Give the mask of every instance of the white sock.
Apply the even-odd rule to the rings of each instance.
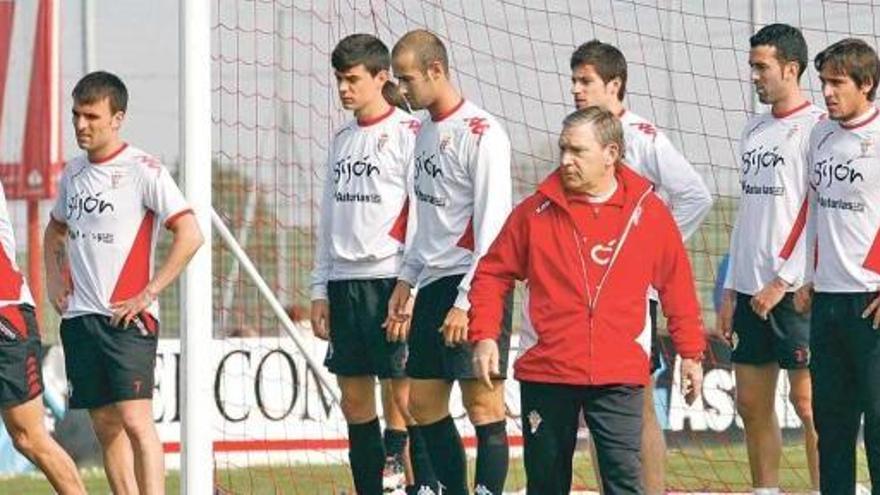
[[[780,495],[779,487],[762,487],[760,488],[755,488],[753,493],[756,495]]]

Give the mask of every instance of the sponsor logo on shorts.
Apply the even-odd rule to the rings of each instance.
[[[417,495],[437,495],[437,491],[436,493],[431,487],[425,485],[421,485],[418,490]],[[442,489],[441,492],[442,494]]]
[[[731,335],[731,346],[732,350],[736,350],[738,346],[739,342],[738,334],[734,331]]]
[[[532,410],[528,415],[528,419],[531,433],[534,435],[542,422],[542,418],[540,414],[536,410]]]
[[[483,485],[482,484],[478,484],[475,489],[474,495],[494,495],[493,492]]]

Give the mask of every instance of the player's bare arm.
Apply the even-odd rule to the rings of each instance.
[[[728,289],[724,289],[722,294],[721,303],[716,318],[716,331],[724,340],[731,344],[732,326],[732,321],[735,308],[735,302],[736,298],[734,290]]]
[[[310,320],[313,334],[318,338],[324,340],[329,340],[329,302],[325,299],[316,299],[311,302],[310,316]]]
[[[194,254],[203,243],[204,239],[194,214],[188,213],[177,218],[169,227],[173,236],[171,248],[165,261],[152,279],[140,293],[129,299],[114,303],[110,306],[113,313],[110,324],[126,326],[154,301],[162,291],[178,277]]]
[[[70,278],[69,263],[67,252],[67,226],[63,223],[51,218],[44,232],[44,263],[46,271],[48,297],[52,305],[60,315],[66,310],[68,299],[72,291],[72,286]]]

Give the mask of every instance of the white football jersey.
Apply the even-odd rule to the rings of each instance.
[[[463,101],[446,115],[425,119],[415,144],[415,190],[418,224],[412,247],[408,250],[401,279],[415,285],[423,286],[446,276],[465,274],[454,306],[464,310],[470,307],[467,295],[477,262],[488,249],[503,225],[512,207],[511,148],[508,136],[494,117],[471,102]]]
[[[24,304],[35,305],[25,279],[16,262],[16,245],[10,216],[2,183],[0,183],[0,307],[11,305]]]
[[[808,102],[784,115],[774,116],[771,112],[755,116],[747,122],[740,139],[738,162],[740,166],[741,192],[738,211],[731,236],[730,259],[725,282],[725,288],[753,296],[777,276],[792,286],[790,290],[794,291],[804,283],[806,260],[805,226],[807,217],[808,165],[806,161],[810,134],[814,126],[822,117],[824,111]]]
[[[880,121],[878,108],[871,108],[870,113],[845,124],[831,120],[823,120],[816,125],[810,138],[809,177],[811,189],[811,208],[810,231],[815,233],[817,253],[814,280],[815,290],[819,292],[859,292],[880,290]]]
[[[632,169],[653,183],[655,192],[666,202],[685,240],[697,231],[702,221],[709,212],[713,202],[711,194],[698,172],[675,147],[664,133],[657,129],[652,123],[626,109],[620,117],[624,133],[625,149],[624,162]]]
[[[91,163],[85,155],[75,158],[65,166],[59,186],[59,196],[51,214],[54,220],[66,224],[68,231],[67,247],[74,290],[62,318],[70,318],[86,314],[112,315],[110,304],[133,297],[143,290],[153,275],[154,253],[160,226],[169,227],[175,219],[191,210],[167,169],[156,158],[126,144],[118,152],[99,163]],[[147,310],[158,320],[158,302],[154,301]]]
[[[370,122],[351,121],[337,131],[332,142],[326,167],[326,176],[322,200],[315,268],[312,273],[311,299],[327,299],[327,280],[366,279],[397,277],[401,269],[406,241],[414,230],[414,215],[409,215],[412,186],[413,147],[421,122],[402,110],[392,106],[388,113]]]

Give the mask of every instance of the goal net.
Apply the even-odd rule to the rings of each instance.
[[[785,22],[802,28],[812,55],[838,39],[855,35],[878,47],[880,8],[869,0],[779,0],[722,2],[693,0],[360,0],[214,0],[212,38],[214,206],[296,324],[295,332],[319,366],[310,367],[254,284],[222,242],[214,243],[214,297],[217,368],[213,392],[221,419],[214,428],[216,481],[220,489],[236,493],[351,493],[344,419],[322,379],[328,377],[320,365],[325,348],[308,330],[309,287],[325,158],[333,130],[349,118],[338,102],[329,56],[338,39],[355,32],[375,33],[390,47],[403,32],[424,26],[439,34],[449,48],[453,79],[464,95],[499,118],[512,140],[515,199],[524,198],[556,164],[556,144],[562,118],[571,110],[569,58],[576,45],[594,38],[618,45],[629,60],[627,107],[657,124],[682,151],[714,193],[715,207],[688,245],[708,329],[714,327],[714,290],[736,212],[739,184],[734,159],[739,133],[750,113],[765,110],[755,103],[748,75],[748,37],[769,22]],[[676,390],[675,356],[664,338],[667,367],[660,373],[656,405],[669,442],[668,485],[675,491],[749,491],[749,470],[740,420],[735,416],[734,385],[727,348],[714,338],[701,402],[688,408]],[[784,489],[805,491],[810,487],[798,419],[787,400],[786,380],[780,379],[777,408],[785,439],[781,476]],[[508,383],[509,430],[514,447],[522,444],[516,382]],[[577,453],[575,485],[580,489],[596,489],[587,454]],[[811,99],[822,105],[816,73],[811,66],[802,79]],[[507,487],[514,491],[525,486],[516,448]],[[454,409],[467,442],[472,443],[472,432],[457,401]]]

